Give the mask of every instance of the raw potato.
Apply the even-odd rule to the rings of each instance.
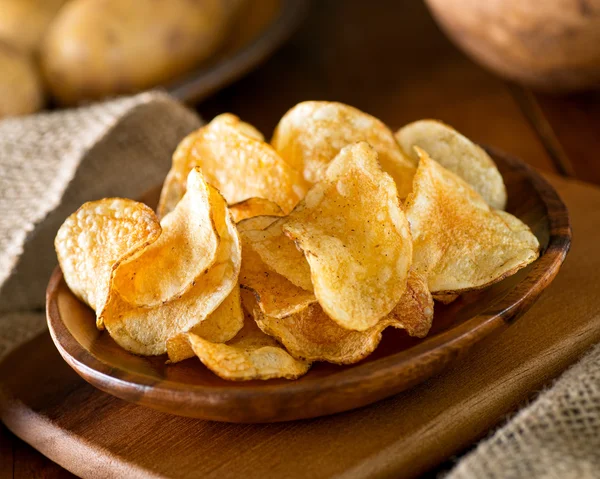
[[[235,18],[239,4],[244,0],[172,0],[166,1],[144,0],[74,0],[63,8],[48,29],[41,51],[41,59],[45,78],[54,96],[64,105],[142,90],[170,81],[202,63],[214,54],[227,36],[229,26]]]
[[[230,206],[252,198],[264,198],[278,205],[286,213],[290,211],[304,195],[306,190],[301,174],[284,161],[269,144],[263,141],[254,127],[241,121],[237,116],[225,113],[217,116],[207,125],[188,135],[178,146],[173,155],[172,166],[165,180],[161,194],[158,209],[159,218],[163,216],[173,209],[185,192],[185,181],[190,170],[194,167],[200,167],[207,181],[219,190]]]
[[[283,231],[302,249],[309,264],[315,295],[326,314],[344,328],[363,331],[373,326],[397,305],[406,288],[408,274],[412,260],[412,240],[408,222],[399,200],[396,185],[390,175],[384,173],[379,165],[376,152],[364,141],[344,148],[329,165],[322,181],[316,184],[289,216],[283,219]]]
[[[428,290],[426,279],[411,270],[409,274],[407,289],[399,302],[389,315],[381,319],[372,327],[364,331],[354,331],[343,328],[327,316],[318,304],[312,304],[289,316],[281,318],[269,317],[256,307],[253,312],[257,324],[265,333],[274,337],[285,346],[292,356],[309,361],[325,361],[340,364],[351,364],[362,360],[374,351],[380,342],[383,330],[388,327],[405,329],[410,336],[425,337],[431,327],[433,316],[433,300]]]
[[[403,127],[395,134],[400,145],[404,150],[416,163],[419,157],[413,146],[418,146],[427,152],[430,156],[444,167],[457,175],[470,184],[473,189],[478,192],[491,207],[497,209],[504,209],[506,205],[507,195],[503,179],[491,157],[480,147],[451,127],[437,120],[419,120]]]
[[[193,263],[188,265],[199,276],[191,277],[177,274],[176,277],[187,277],[186,281],[191,281],[191,285],[178,285],[174,288],[169,285],[168,289],[183,292],[162,303],[142,306],[135,298],[135,291],[126,290],[128,295],[122,296],[116,285],[124,285],[131,277],[127,267],[128,263],[143,261],[146,249],[122,258],[113,269],[109,297],[100,316],[111,336],[123,348],[140,355],[158,355],[166,352],[166,344],[169,339],[180,333],[188,331],[203,321],[218,308],[236,286],[241,263],[241,246],[237,230],[229,214],[225,201],[216,189],[208,185],[210,196],[209,204],[211,224],[205,226],[216,229],[219,239],[216,258],[206,270],[199,272]],[[195,242],[188,244],[189,237],[183,236],[171,236],[171,243],[163,243],[161,254],[178,259],[178,250],[192,247],[205,250],[205,245]],[[202,177],[198,169],[194,169],[190,174],[188,186],[199,185],[197,179]],[[195,210],[184,198],[177,208],[187,208],[190,214]],[[155,288],[165,291],[160,276],[155,283]],[[147,259],[154,262],[157,255],[150,251]],[[143,297],[155,297],[147,291],[143,291]],[[175,215],[183,219],[185,215]],[[186,196],[194,193],[187,191]],[[182,259],[192,256],[184,255]],[[173,277],[164,279],[170,281]]]
[[[0,0],[0,40],[5,42],[25,53],[33,53],[37,51],[47,28],[61,7],[68,0]]]
[[[28,56],[0,42],[0,118],[29,114],[37,111],[43,107],[44,97],[40,78],[36,67]]]
[[[73,293],[98,313],[103,309],[108,296],[111,273],[116,262],[125,255],[144,249],[147,245],[155,242],[160,235],[162,230],[157,218],[153,211],[145,205],[132,200],[119,198],[109,198],[86,203],[64,221],[55,238],[55,247],[60,266],[67,284]],[[102,321],[97,321],[98,328],[103,328]]]
[[[298,104],[284,115],[277,126],[271,143],[281,156],[296,169],[302,172],[305,179],[311,183],[316,183],[323,178],[328,164],[335,158],[342,148],[360,141],[368,142],[377,153],[382,169],[390,175],[396,183],[400,198],[404,199],[412,188],[412,178],[415,172],[415,168],[411,161],[405,156],[388,127],[376,118],[348,105],[335,102],[306,101]]]
[[[503,279],[536,260],[539,254],[539,243],[527,225],[508,213],[490,208],[480,195],[471,188],[465,181],[430,158],[426,152],[417,147],[420,158],[413,191],[406,201],[406,215],[410,223],[413,239],[413,268],[427,276],[430,290],[435,296],[460,293],[469,290],[480,289]]]

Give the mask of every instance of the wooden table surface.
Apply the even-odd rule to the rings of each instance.
[[[433,22],[420,0],[365,2],[361,0],[320,0],[313,4],[305,23],[288,44],[263,65],[243,79],[196,107],[207,120],[222,112],[229,111],[252,123],[269,136],[277,122],[287,109],[302,100],[336,100],[351,104],[380,118],[394,129],[412,120],[428,117],[438,118],[452,125],[476,141],[494,146],[521,158],[540,169],[600,184],[600,161],[597,156],[600,146],[600,91],[560,97],[537,94],[519,86],[506,83],[472,63],[447,40]],[[0,478],[65,478],[73,476],[14,436],[0,423]]]

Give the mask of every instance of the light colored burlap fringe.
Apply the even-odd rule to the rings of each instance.
[[[597,345],[581,360],[564,373],[551,388],[544,392],[531,404],[522,410],[489,438],[481,442],[476,449],[463,458],[445,479],[476,479],[480,478],[501,479],[589,479],[600,477],[600,345]]]
[[[46,113],[27,117],[4,120],[0,124],[0,355],[22,339],[28,339],[27,332],[44,327],[38,316],[29,312],[44,308],[45,288],[56,260],[53,248],[53,240],[57,230],[66,217],[86,201],[111,196],[138,197],[162,181],[170,166],[172,152],[183,137],[201,124],[197,115],[162,93],[150,92],[83,108]]]

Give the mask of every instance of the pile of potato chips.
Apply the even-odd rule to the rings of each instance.
[[[54,242],[65,280],[74,293],[96,311],[97,327],[106,329],[119,345],[137,355],[167,354],[173,363],[195,356],[220,377],[233,380],[296,378],[306,373],[314,360],[350,365],[374,352],[386,327],[403,328],[410,336],[425,337],[432,324],[435,301],[449,302],[465,291],[481,289],[510,275],[538,258],[539,243],[525,223],[505,212],[506,190],[497,166],[483,150],[449,126],[433,120],[418,121],[401,128],[395,135],[379,120],[350,106],[331,102],[304,102],[291,109],[281,120],[269,145],[255,128],[230,114],[223,114],[182,141],[173,156],[173,164],[163,187],[157,216],[149,207],[129,199],[113,198],[86,203],[63,223]]]

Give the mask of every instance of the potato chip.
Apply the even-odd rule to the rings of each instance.
[[[277,204],[264,198],[255,198],[253,197],[238,203],[228,206],[235,222],[238,223],[243,220],[259,216],[283,216],[283,211]]]
[[[280,378],[295,379],[305,374],[310,369],[310,363],[295,359],[272,338],[261,331],[252,318],[247,318],[243,328],[232,340],[224,344],[210,342],[192,333],[188,334],[189,343],[192,349],[205,366],[223,379],[232,380],[243,380]]]
[[[101,200],[85,203],[62,224],[55,238],[55,247],[60,265],[66,282],[73,293],[98,313],[103,307],[108,295],[111,273],[114,263],[124,255],[144,248],[155,241],[161,233],[161,228],[157,218],[153,211],[145,205],[128,199],[116,198],[108,198]],[[97,324],[101,329],[103,325],[100,320]]]
[[[274,337],[285,346],[292,356],[308,361],[324,361],[340,364],[351,364],[362,360],[374,351],[380,342],[383,330],[388,327],[403,328],[412,336],[424,337],[430,329],[433,316],[433,300],[428,290],[425,278],[411,271],[409,275],[407,289],[398,303],[389,315],[381,319],[372,327],[364,331],[354,331],[343,328],[325,314],[320,305],[312,304],[299,312],[283,318],[275,318],[265,315],[259,308],[255,308],[254,315],[258,326],[267,334]]]
[[[263,230],[276,221],[277,221],[278,217],[276,216],[255,216],[255,217],[243,219],[237,225],[238,232],[242,233],[246,231],[253,230]]]
[[[208,341],[215,343],[224,343],[234,338],[238,332],[242,329],[244,322],[244,313],[242,309],[240,295],[240,289],[237,285],[223,302],[203,321],[192,328],[190,332],[195,334]],[[189,344],[186,333],[181,333],[167,340],[167,351],[170,362],[175,363],[195,356]]]
[[[412,244],[409,225],[399,201],[395,182],[379,166],[376,153],[365,141],[344,148],[327,169],[323,180],[312,188],[304,199],[289,216],[284,218],[283,230],[303,250],[310,267],[315,295],[326,314],[344,328],[363,331],[373,326],[393,309],[406,289],[407,277],[412,259]]]
[[[216,260],[219,238],[211,215],[209,186],[205,182],[200,172],[193,169],[188,178],[187,193],[172,212],[165,216],[161,221],[162,233],[155,242],[149,245],[140,256],[131,258],[120,265],[119,275],[114,278],[112,287],[118,290],[121,298],[132,305],[147,306],[156,306],[184,293]]]
[[[279,205],[285,212],[289,212],[304,195],[306,187],[301,175],[282,159],[271,146],[253,134],[250,125],[244,124],[235,115],[226,114],[218,116],[210,123],[191,134],[181,142],[173,156],[173,163],[162,190],[158,210],[161,218],[173,209],[185,191],[185,180],[192,167],[200,167],[207,182],[216,187],[226,199],[228,204],[232,205],[253,197],[265,198]]]
[[[534,261],[539,255],[539,243],[528,227],[518,219],[508,213],[492,210],[478,193],[471,188],[465,181],[430,158],[426,152],[417,147],[420,158],[413,191],[406,201],[406,213],[411,226],[414,253],[413,267],[427,276],[430,290],[434,294],[453,294],[474,289],[479,289],[501,280]]]
[[[473,189],[478,192],[491,207],[497,209],[505,209],[507,197],[506,189],[501,175],[491,157],[480,147],[451,127],[437,120],[421,120],[409,124],[397,131],[396,137],[403,150],[417,162],[418,156],[413,146],[418,146],[427,152],[430,156],[444,167],[457,175],[470,184]]]
[[[122,258],[113,270],[109,296],[101,316],[110,334],[120,346],[134,353],[145,355],[156,355],[165,353],[167,340],[182,332],[186,332],[203,321],[220,305],[236,286],[241,262],[241,246],[238,234],[223,198],[215,188],[208,185],[210,216],[219,238],[216,259],[212,265],[192,281],[192,286],[183,293],[161,304],[153,306],[142,305],[135,301],[130,303],[127,298],[135,298],[134,292],[130,292],[126,299],[114,285],[122,285],[128,277],[121,277],[129,262],[143,260],[145,249]],[[177,258],[179,250],[190,246],[174,238],[173,244],[165,244],[162,253]],[[163,278],[157,277],[155,288],[165,290],[164,286],[159,284]],[[200,170],[196,168],[189,174],[201,177]],[[198,248],[205,248],[200,244],[193,244]],[[183,205],[190,204],[184,198]],[[188,265],[194,269],[196,265]]]
[[[274,271],[265,264],[247,239],[242,236],[242,263],[239,281],[243,288],[252,292],[262,311],[272,317],[283,317],[299,311],[312,303],[317,302],[314,294],[295,285],[283,276]]]
[[[302,172],[306,180],[313,184],[324,178],[326,167],[345,146],[361,141],[367,141],[377,152],[381,166],[396,182],[399,196],[404,199],[412,189],[412,178],[415,172],[414,164],[405,156],[388,127],[376,118],[348,105],[336,102],[308,101],[298,104],[285,114],[277,126],[271,143],[281,156],[296,169]]]
[[[308,263],[304,255],[296,246],[293,241],[284,234],[282,230],[282,226],[286,218],[283,218],[273,223],[263,230],[251,230],[241,233],[242,237],[248,240],[254,250],[268,267],[293,283],[294,285],[307,291],[312,291],[313,287],[311,279],[311,271]]]
[[[458,294],[454,294],[450,293],[451,294],[434,294],[433,297],[434,300],[441,303],[446,305],[451,303],[455,301],[459,296]]]

